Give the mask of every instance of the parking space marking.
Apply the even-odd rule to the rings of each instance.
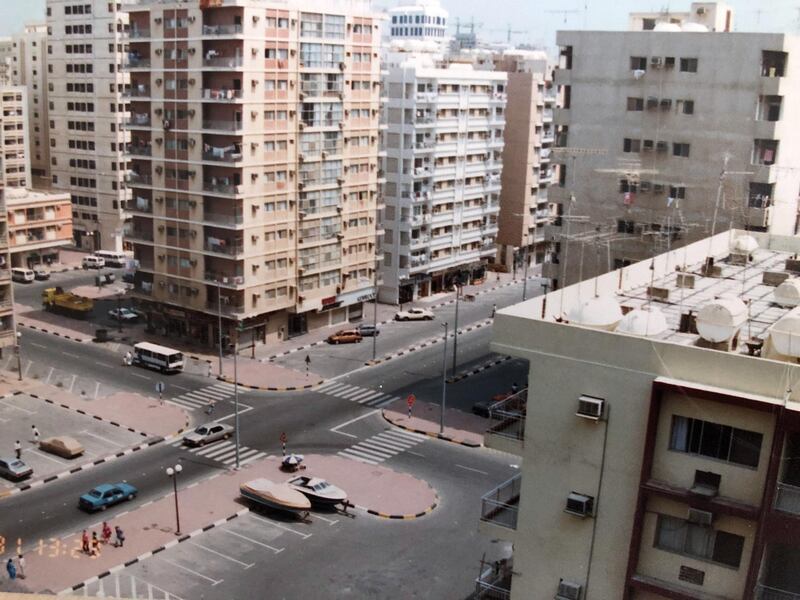
[[[105,442],[110,444],[115,447],[120,447],[121,445],[114,441],[99,435],[93,433],[86,430],[84,430],[79,433],[85,434]]]
[[[37,411],[31,411],[27,409],[23,408],[7,402],[3,400],[0,400],[0,404],[2,404],[14,409],[16,409],[29,414],[36,414]]]
[[[275,548],[265,543],[259,541],[225,528],[220,528],[220,531],[227,533],[248,541],[252,543],[266,548],[272,551],[276,554],[278,554],[286,548]]]
[[[307,539],[314,534],[309,533],[305,533],[297,531],[289,527],[285,526],[256,514],[251,512],[250,515],[256,519],[267,523],[276,527],[295,534],[299,536],[303,539]]]
[[[254,566],[257,563],[245,563],[224,554],[213,549],[200,544],[195,542],[189,541],[188,544],[202,549],[240,565],[246,570]]]
[[[55,369],[53,368],[55,367],[50,367],[47,378],[46,379],[44,383],[45,383],[45,385],[49,384],[50,379]]]
[[[166,563],[188,572],[208,581],[211,582],[212,587],[215,586],[224,581],[223,579],[215,580],[189,568],[179,564],[175,562],[162,557],[161,560]]]
[[[24,448],[22,452],[31,452],[41,457],[61,465],[70,464],[65,461],[60,460],[40,452],[32,448]]]
[[[315,519],[319,519],[323,521],[328,523],[331,527],[340,521],[338,519],[334,520],[329,519],[320,515],[316,513],[313,514],[315,515],[313,515]]]

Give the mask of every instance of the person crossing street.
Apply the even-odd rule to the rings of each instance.
[[[38,447],[40,437],[40,433],[38,429],[35,425],[32,425],[31,428],[33,441]]]
[[[21,441],[17,440],[14,445],[14,449],[17,460],[20,460],[21,458],[22,447],[20,442]]]

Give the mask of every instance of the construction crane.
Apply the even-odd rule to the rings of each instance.
[[[474,34],[476,27],[479,28],[483,27],[483,23],[477,22],[475,21],[474,17],[470,19],[469,23],[463,23],[459,17],[456,17],[455,22],[456,36],[460,35],[462,26],[466,29],[468,28],[470,34]]]
[[[506,33],[506,40],[510,45],[512,35],[521,35],[528,34],[530,30],[513,30],[510,24],[504,29],[489,29],[486,31],[493,32],[502,32]]]
[[[573,14],[577,14],[583,12],[583,11],[576,9],[571,10],[549,10],[545,11],[546,13],[557,14],[563,15],[564,24],[567,24],[568,15]]]

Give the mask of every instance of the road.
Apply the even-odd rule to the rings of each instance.
[[[470,449],[437,440],[427,440],[412,453],[402,452],[386,460],[389,467],[426,479],[441,494],[441,507],[417,523],[371,521],[364,515],[336,537],[337,560],[331,563],[329,546],[307,543],[302,551],[304,577],[293,577],[279,560],[235,576],[239,586],[216,594],[203,592],[205,598],[248,597],[244,590],[261,588],[266,580],[279,585],[284,597],[307,597],[308,590],[339,586],[331,597],[434,598],[464,597],[469,591],[482,552],[498,550],[476,534],[481,495],[513,474],[515,458],[488,450]],[[171,485],[164,468],[179,461],[183,464],[182,484],[189,484],[227,467],[222,463],[197,456],[167,442],[5,499],[0,512],[0,534],[7,539],[23,539],[23,545],[77,531],[97,520],[76,509],[77,496],[101,481],[128,480],[141,490],[135,502],[111,510],[103,516],[112,518],[116,511],[129,510],[165,494]],[[315,391],[275,394],[242,391],[241,400],[252,407],[241,429],[242,447],[268,454],[280,453],[280,432],[288,432],[291,450],[307,453],[336,454],[354,443],[353,435],[364,440],[388,427],[371,406]],[[349,384],[401,397],[413,391],[421,401],[438,401],[441,390],[442,343],[438,343],[371,367],[364,366],[370,345],[315,348],[311,358],[316,370]],[[164,379],[169,389],[202,390],[216,382],[207,378],[185,373],[167,376],[136,368],[122,368],[106,347],[76,343],[27,329],[23,339],[23,360],[80,374],[83,379],[94,379],[109,388],[152,395],[155,382]],[[468,410],[477,399],[505,390],[511,381],[524,381],[526,366],[518,361],[508,361],[448,387],[448,406]],[[438,309],[435,323],[405,323],[386,326],[379,342],[392,352],[438,334],[438,321],[453,319],[454,305]],[[460,335],[457,371],[461,372],[494,358],[487,348],[492,329],[487,326]],[[480,322],[489,316],[493,302],[500,308],[519,299],[520,286],[510,286],[459,307],[460,323]],[[330,429],[364,416],[345,430],[351,435],[342,435]],[[230,415],[231,405],[227,401],[215,417]],[[286,364],[304,360],[303,353],[287,356]],[[376,581],[385,587],[376,592]]]

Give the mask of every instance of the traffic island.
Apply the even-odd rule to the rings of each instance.
[[[309,390],[322,384],[324,380],[314,373],[304,373],[272,363],[265,363],[248,359],[238,359],[237,374],[238,385],[244,388],[263,391],[280,391],[278,392]],[[234,383],[234,365],[232,359],[224,359],[223,364],[223,373],[217,379],[232,384]]]
[[[406,430],[466,446],[475,448],[483,446],[483,437],[488,425],[487,419],[470,414],[457,409],[445,409],[445,425],[443,433],[440,433],[440,405],[418,401],[413,404],[411,418],[408,413],[407,401],[401,399],[393,402],[385,407],[382,411],[384,419],[393,425]]]
[[[280,470],[280,457],[270,457],[245,465],[240,471],[227,471],[178,489],[181,532],[176,531],[175,499],[172,492],[129,511],[122,512],[108,522],[112,528],[120,526],[125,534],[124,546],[101,545],[99,555],[93,557],[81,552],[81,531],[58,539],[36,540],[23,540],[27,577],[22,584],[31,592],[77,592],[87,585],[237,518],[249,512],[249,504],[240,498],[239,487],[242,483],[262,477],[283,482],[294,476]],[[307,455],[304,462],[308,467],[300,472],[324,478],[347,491],[351,502],[368,513],[389,519],[406,519],[422,517],[434,509],[438,501],[436,493],[427,482],[382,466],[372,466],[335,456]],[[100,515],[95,518],[87,518],[89,534],[100,529]],[[314,522],[313,510],[308,521],[297,526],[312,526]]]

